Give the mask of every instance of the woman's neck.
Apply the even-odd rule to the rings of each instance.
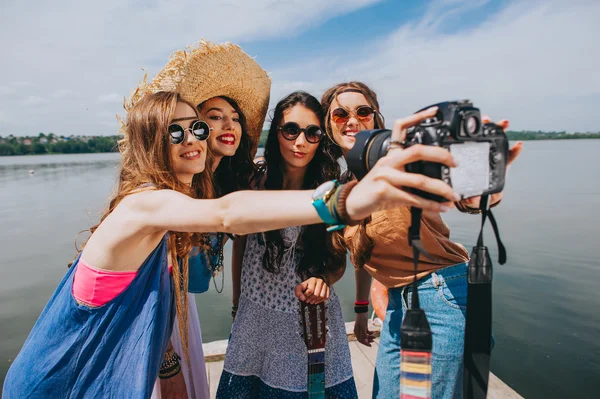
[[[212,170],[213,172],[216,171],[216,170],[219,165],[219,164],[223,157],[221,156],[214,155],[212,167]]]
[[[307,168],[306,167],[300,168],[285,166],[284,164],[283,171],[283,190],[298,190],[302,189]]]
[[[178,174],[177,177],[181,183],[191,187],[193,179],[194,175],[192,174]]]

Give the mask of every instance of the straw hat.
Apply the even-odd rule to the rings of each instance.
[[[197,105],[213,97],[224,96],[231,98],[237,103],[246,118],[248,131],[253,143],[252,155],[256,150],[266,115],[270,96],[271,79],[255,60],[242,51],[239,46],[229,43],[217,45],[207,41],[203,40],[196,45],[175,52],[171,55],[168,63],[149,84],[146,76],[134,92],[129,101],[125,100],[125,109],[128,110],[147,94],[162,91],[175,91],[192,104]]]

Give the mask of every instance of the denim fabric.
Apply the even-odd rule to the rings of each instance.
[[[425,312],[431,327],[433,340],[432,355],[432,399],[462,398],[462,379],[464,344],[464,335],[467,295],[467,263],[460,263],[437,271],[419,281],[418,286],[420,304]],[[397,399],[400,395],[400,333],[403,315],[407,307],[406,298],[411,301],[411,286],[388,290],[389,302],[381,332],[374,379],[373,398],[386,399]]]
[[[150,396],[164,354],[170,337],[175,313],[173,297],[173,284],[167,268],[167,241],[165,237],[146,260],[132,282],[123,292],[103,306],[92,308],[77,303],[72,296],[73,277],[79,258],[68,271],[39,317],[20,352],[9,369],[5,381],[2,398],[146,398]]]
[[[189,257],[188,264],[189,275],[188,292],[198,294],[208,291],[212,274],[211,270],[206,266],[205,253],[201,252],[196,255]]]

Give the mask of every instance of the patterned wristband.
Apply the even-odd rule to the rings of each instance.
[[[347,212],[346,203],[347,198],[352,189],[355,187],[358,181],[354,180],[341,186],[339,193],[336,199],[336,203],[334,204],[334,208],[336,212],[342,223],[348,226],[353,226],[359,224],[361,220],[352,220]]]

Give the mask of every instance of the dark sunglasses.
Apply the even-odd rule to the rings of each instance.
[[[304,133],[306,140],[311,143],[319,143],[324,133],[319,126],[314,125],[310,125],[305,128],[301,128],[297,123],[293,122],[289,122],[279,127],[283,137],[287,140],[291,141],[296,140],[300,133]]]
[[[376,111],[372,108],[368,106],[360,106],[354,111],[350,111],[340,107],[335,109],[331,112],[331,118],[335,124],[342,124],[347,123],[350,118],[350,115],[354,115],[359,122],[366,123],[372,121],[374,117]]]
[[[191,125],[189,128],[184,128],[178,124],[174,123],[168,126],[168,130],[171,140],[171,144],[181,144],[184,140],[186,131],[189,130],[194,136],[197,140],[202,141],[206,140],[209,136],[210,130],[212,130],[207,123],[202,121],[196,120]]]

